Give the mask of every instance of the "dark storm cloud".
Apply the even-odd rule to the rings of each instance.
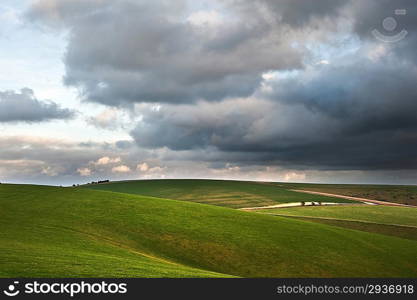
[[[150,148],[167,147],[174,150],[196,150],[213,147],[221,151],[233,153],[235,160],[243,161],[255,159],[269,161],[278,159],[275,152],[279,149],[283,150],[312,143],[320,139],[315,133],[326,128],[333,120],[317,115],[313,115],[303,107],[284,105],[263,100],[247,99],[231,100],[216,104],[210,103],[201,103],[197,105],[165,106],[158,111],[152,111],[144,112],[144,119],[131,134],[140,146]],[[298,122],[297,118],[302,119],[304,123]],[[227,160],[232,158],[226,153]]]
[[[98,22],[93,18],[84,20],[83,26],[77,26],[73,31],[66,58],[67,73],[65,83],[69,85],[80,87],[86,99],[109,105],[138,102],[166,102],[177,103],[194,101],[198,99],[221,100],[227,97],[249,96],[260,83],[262,72],[266,69],[274,69],[300,67],[300,55],[287,44],[282,43],[281,39],[265,29],[263,24],[239,24],[217,28],[201,28],[177,20],[173,21],[162,15],[149,15],[136,6],[124,4],[101,17],[104,21]],[[108,31],[118,33],[108,35]],[[123,19],[118,17],[123,14]]]
[[[302,168],[336,169],[417,169],[417,161],[413,153],[417,153],[417,90],[415,86],[417,75],[416,67],[389,56],[375,61],[368,58],[345,57],[344,62],[310,68],[291,78],[272,81],[268,93],[259,92],[258,97],[268,98],[270,100],[243,100],[227,101],[220,104],[201,103],[193,106],[167,106],[158,111],[144,113],[145,117],[132,134],[139,145],[151,148],[166,147],[175,150],[197,149],[213,147],[226,153],[234,153],[236,163],[241,159],[237,152],[252,158],[255,153],[258,163],[263,162]]]
[[[341,122],[318,116],[309,120],[305,118],[300,122],[300,112],[304,111],[304,116],[308,115],[307,111],[300,108],[286,106],[266,111],[263,117],[259,118],[249,110],[242,114],[246,118],[236,117],[231,112],[224,116],[230,120],[225,124],[208,123],[202,124],[198,120],[188,122],[187,127],[178,119],[162,119],[158,117],[148,120],[149,124],[139,125],[132,133],[139,146],[152,148],[167,147],[173,150],[189,150],[198,153],[202,149],[217,150],[215,162],[234,162],[239,166],[255,164],[274,165],[303,169],[342,170],[381,169],[417,169],[417,162],[415,156],[417,149],[417,136],[413,130],[406,131],[402,130],[390,129],[347,133],[351,129]],[[209,156],[202,156],[196,154],[194,159],[201,161],[207,160]],[[352,127],[357,126],[352,119]]]
[[[78,87],[85,99],[113,106],[137,102],[157,102],[180,103],[193,102],[200,99],[219,101],[231,97],[243,97],[251,95],[260,84],[263,73],[270,70],[303,68],[303,49],[295,49],[291,43],[291,32],[303,25],[307,25],[310,19],[325,16],[336,16],[336,11],[345,4],[341,1],[324,1],[320,6],[310,1],[304,5],[293,5],[288,1],[237,1],[219,1],[218,5],[223,5],[227,12],[222,21],[200,25],[187,20],[188,15],[186,1],[37,1],[29,13],[31,20],[42,20],[67,26],[71,32],[65,61],[67,70],[65,80],[67,85]],[[267,6],[273,19],[263,11],[259,6]],[[301,25],[295,20],[305,20]]]
[[[68,109],[61,108],[59,105],[51,101],[43,101],[36,99],[32,90],[27,88],[24,88],[18,93],[11,91],[0,92],[0,123],[9,122],[40,122],[58,119],[68,119],[74,116],[74,112]]]
[[[134,145],[135,143],[131,141],[125,140],[120,140],[122,141],[118,141],[115,143],[117,148],[120,149],[124,150],[129,149],[130,149],[135,146]]]
[[[114,106],[144,102],[162,102],[161,109],[141,110],[142,120],[131,133],[138,146],[150,149],[170,149],[195,161],[209,161],[222,165],[232,162],[238,166],[253,165],[276,165],[302,169],[360,170],[417,169],[417,120],[415,113],[417,108],[416,69],[416,1],[394,1],[360,0],[344,1],[239,0],[221,1],[228,14],[226,20],[198,25],[186,20],[187,15],[185,1],[99,1],[77,2],[67,1],[39,1],[30,14],[32,19],[58,23],[70,29],[70,37],[65,60],[67,85],[79,87],[84,99]],[[311,49],[319,46],[323,53],[346,36],[357,42],[356,49],[351,54],[336,55],[329,65],[316,65],[307,61],[316,54]],[[393,44],[384,43],[372,36],[372,30],[379,29],[383,34],[394,35],[399,31],[389,32],[382,30],[382,20],[393,15],[398,21],[398,30],[405,29],[410,33],[405,39]],[[278,80],[263,80],[262,73],[297,69],[296,76],[281,75]],[[407,9],[407,16],[394,16],[394,9]],[[46,3],[57,3],[52,8]],[[87,9],[74,9],[86,5]],[[342,53],[347,49],[339,46]]]
[[[415,113],[417,109],[417,91],[416,87],[417,71],[415,66],[397,59],[386,57],[375,62],[365,58],[359,59],[349,58],[350,62],[346,65],[332,64],[301,73],[294,78],[277,81],[273,86],[273,92],[268,96],[273,100],[295,105],[302,105],[312,112],[326,115],[342,123],[345,128],[344,134],[364,133],[383,130],[415,130],[417,126],[417,119]]]
[[[252,16],[256,13],[258,18],[261,15],[269,15],[279,23],[288,24],[295,27],[301,27],[309,24],[312,20],[326,18],[326,17],[335,18],[341,13],[343,8],[350,3],[350,1],[342,0],[305,0],[301,1],[287,0],[260,0],[256,1],[244,0],[225,0],[233,6],[240,7],[247,14]]]

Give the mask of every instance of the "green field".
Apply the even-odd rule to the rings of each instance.
[[[381,206],[322,206],[320,207],[317,206],[313,207],[299,207],[263,210],[263,212],[283,214],[283,215],[302,216],[306,216],[328,218],[332,218],[344,220],[359,221],[371,222],[384,224],[399,225],[417,226],[417,208]]]
[[[370,199],[411,205],[417,206],[417,186],[406,186],[384,185],[366,185],[344,184],[300,184],[280,183],[279,186],[291,189],[302,189],[312,191],[336,194]]]
[[[299,219],[347,228],[369,232],[377,233],[415,240],[417,240],[417,208],[381,206],[344,206],[322,207],[317,206],[315,207],[296,207],[288,209],[274,209],[262,210],[256,211],[261,213],[272,214],[295,217]]]
[[[86,185],[90,189],[110,191],[173,199],[234,208],[256,207],[274,205],[282,203],[320,201],[325,202],[348,203],[353,201],[338,198],[321,196],[294,192],[270,183],[232,181],[210,180],[143,180],[139,181],[112,182],[107,184]]]
[[[278,217],[183,201],[168,200],[149,197],[85,189],[1,184],[0,189],[0,277],[227,277],[231,276],[250,277],[417,277],[417,241],[364,232],[288,218]]]

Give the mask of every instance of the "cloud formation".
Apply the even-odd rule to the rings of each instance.
[[[9,182],[69,185],[107,179],[116,180],[162,178],[217,178],[226,179],[290,181],[347,182],[413,183],[417,170],[385,171],[372,170],[367,172],[361,171],[334,171],[300,170],[284,167],[257,164],[258,155],[253,155],[246,153],[224,153],[213,149],[209,150],[205,149],[189,151],[172,151],[167,149],[151,150],[120,151],[115,144],[99,143],[80,143],[62,140],[20,136],[22,137],[0,137],[0,182]],[[113,168],[124,165],[130,169],[129,173],[112,172]],[[115,162],[99,166],[95,163],[104,156]],[[128,170],[121,168],[117,170]],[[241,162],[232,162],[237,160]]]
[[[118,107],[127,108],[137,124],[130,134],[134,141],[120,141],[113,145],[114,151],[84,160],[72,171],[86,177],[98,174],[131,174],[155,172],[159,176],[179,168],[190,170],[204,166],[209,174],[254,174],[269,167],[277,168],[285,180],[304,180],[313,172],[380,172],[385,171],[415,174],[417,146],[417,91],[415,84],[417,77],[417,2],[413,0],[347,0],[260,0],[256,1],[238,0],[211,1],[210,7],[203,9],[190,5],[190,1],[70,0],[37,0],[26,15],[33,21],[70,31],[64,62],[66,67],[65,85],[78,88],[82,100],[100,103],[111,107],[87,121],[99,128],[112,128],[118,117]],[[374,29],[387,36],[395,36],[403,29],[408,31],[407,37],[395,43],[385,43],[371,34]],[[383,21],[388,17],[394,17],[398,25],[391,30],[384,28]],[[406,15],[395,15],[395,9],[406,9]],[[52,170],[46,169],[45,173],[56,174]],[[99,164],[100,159],[105,159],[108,163]]]
[[[68,119],[73,117],[75,113],[71,110],[62,108],[57,104],[51,101],[39,100],[35,97],[33,90],[25,88],[18,93],[11,91],[0,91],[0,123],[17,122],[40,122],[61,119]]]
[[[68,27],[71,33],[65,59],[66,67],[65,84],[78,87],[85,99],[113,106],[142,102],[188,103],[199,100],[218,101],[232,97],[243,97],[250,96],[262,81],[262,74],[270,70],[289,69],[303,68],[303,49],[294,47],[292,33],[300,26],[289,20],[282,18],[275,20],[261,13],[261,8],[256,10],[259,14],[248,16],[243,4],[235,4],[219,1],[218,18],[216,22],[207,22],[207,12],[198,12],[188,13],[186,1],[44,1],[40,0],[34,5],[29,13],[30,19],[56,23]],[[341,2],[336,0],[328,8],[316,9],[310,13],[310,17],[330,14]],[[286,16],[301,14],[297,8],[284,2]]]

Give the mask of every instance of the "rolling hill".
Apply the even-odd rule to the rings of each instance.
[[[371,185],[349,184],[308,184],[280,183],[279,185],[285,188],[292,189],[302,189],[311,191],[342,195],[354,197],[365,198],[396,203],[411,205],[417,206],[417,186],[379,185]]]
[[[258,210],[257,212],[271,214],[275,214],[281,216],[288,216],[311,221],[348,228],[377,233],[385,234],[410,239],[417,240],[417,208],[407,207],[375,206],[365,206],[321,207],[296,207],[289,209],[286,208],[278,209]]]
[[[274,205],[282,203],[319,201],[326,202],[344,203],[355,202],[349,200],[337,198],[305,194],[291,191],[278,185],[271,183],[236,181],[210,180],[195,180],[177,179],[175,180],[146,180],[132,181],[112,182],[105,184],[85,185],[89,189],[110,191],[165,198],[187,201],[234,208],[256,207]]]
[[[381,224],[413,226],[417,228],[417,208],[380,206],[351,206],[337,207],[333,206],[329,207],[319,207],[296,207],[289,209],[285,208],[279,209],[268,209],[268,212],[274,213],[274,212],[287,215],[300,216],[307,216],[327,218],[334,218],[343,220],[360,221],[377,223]]]
[[[417,249],[417,241],[403,239],[292,219],[239,211],[227,208],[194,203],[80,188],[67,188],[1,184],[0,189],[0,277],[228,277],[232,276],[245,277],[411,277],[417,275],[415,256]]]

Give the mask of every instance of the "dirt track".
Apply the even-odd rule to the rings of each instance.
[[[363,204],[349,203],[332,203],[308,202],[290,202],[292,203],[287,203],[269,206],[253,207],[241,208],[238,210],[250,211],[255,210],[264,210],[280,208],[302,207],[317,206],[363,206]]]

